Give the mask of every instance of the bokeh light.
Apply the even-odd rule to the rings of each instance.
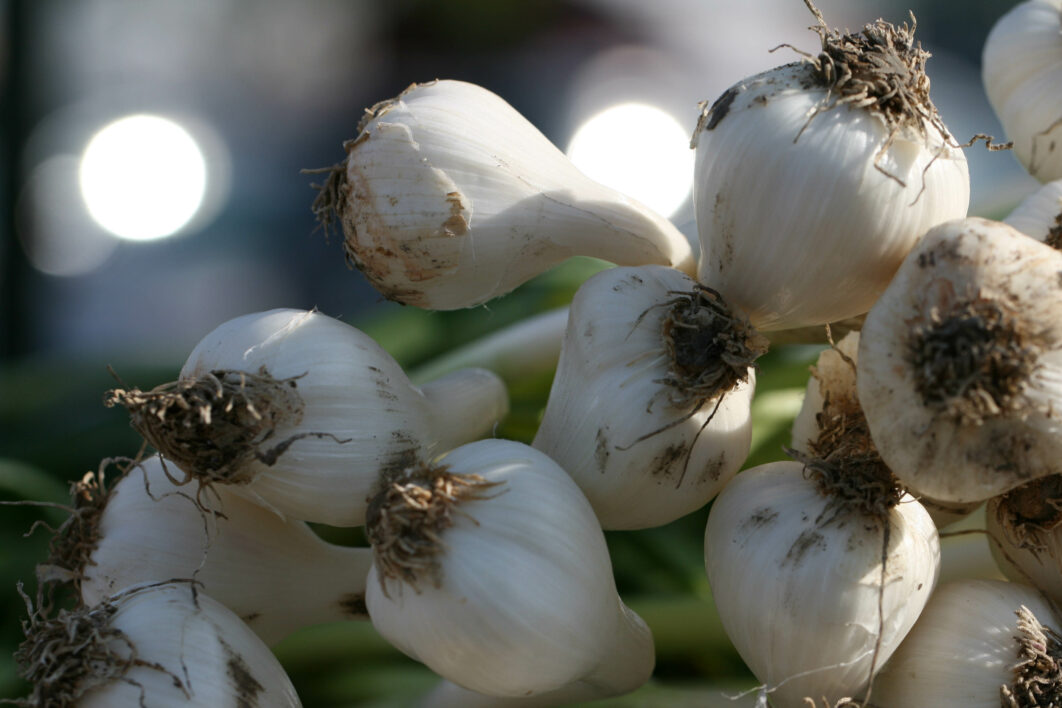
[[[92,137],[81,158],[79,180],[82,196],[89,213],[98,224],[119,238],[140,241],[156,239],[176,234],[195,216],[203,202],[206,191],[207,171],[203,151],[189,132],[174,121],[159,116],[140,114],[122,118],[107,125]]]

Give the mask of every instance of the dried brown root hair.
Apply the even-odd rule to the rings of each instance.
[[[308,437],[330,437],[341,443],[345,442],[328,433],[308,432],[295,434],[266,447],[280,426],[293,427],[301,418],[304,404],[296,389],[299,376],[275,380],[263,366],[256,374],[231,370],[215,370],[197,378],[183,379],[162,385],[149,391],[126,387],[112,390],[105,395],[104,404],[109,408],[120,404],[129,412],[132,425],[149,444],[188,473],[204,483],[246,484],[253,478],[254,468],[248,464],[256,461],[271,467],[294,441]]]
[[[1031,404],[1022,393],[1024,384],[1035,371],[1041,350],[1039,333],[1029,331],[1022,319],[1019,310],[1005,301],[988,299],[976,294],[959,300],[944,311],[933,308],[927,317],[909,322],[907,359],[913,369],[914,385],[925,406],[950,418],[960,425],[977,426],[990,419],[1008,416],[1023,418],[1029,415]]]
[[[460,508],[464,502],[489,499],[502,493],[495,488],[505,483],[488,481],[479,475],[451,473],[446,465],[422,463],[383,477],[370,500],[367,511],[365,531],[373,550],[374,564],[378,571],[381,588],[386,596],[390,597],[386,579],[396,580],[420,593],[420,583],[429,582],[435,587],[441,587],[442,575],[439,557],[445,551],[444,532],[454,524],[456,515],[463,515],[474,523],[479,523]]]
[[[1030,551],[1036,557],[1047,549],[1046,537],[1062,524],[1062,473],[1039,478],[1020,486],[999,497],[994,506],[996,518],[1008,542],[1022,549]]]
[[[1062,250],[1062,211],[1055,217],[1054,224],[1049,230],[1045,240],[1046,244],[1057,250]]]
[[[1014,636],[1018,644],[1018,662],[1013,668],[1015,679],[1011,685],[1000,686],[1000,695],[1003,708],[1052,708],[1062,705],[1062,638],[1053,628],[1042,625],[1028,608],[1023,605],[1016,611],[1018,634]]]
[[[105,601],[93,607],[82,607],[72,610],[61,609],[53,618],[32,603],[19,584],[19,591],[27,607],[28,619],[23,621],[24,640],[14,654],[20,677],[33,685],[31,692],[27,697],[2,702],[27,708],[61,708],[76,705],[83,696],[94,689],[115,682],[124,682],[140,688],[140,705],[145,706],[146,691],[144,686],[126,676],[133,667],[144,667],[164,673],[190,700],[191,696],[181,678],[160,665],[138,658],[135,646],[124,633],[110,624],[119,607],[111,601]]]

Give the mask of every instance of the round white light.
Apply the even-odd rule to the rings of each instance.
[[[206,184],[206,165],[202,150],[190,134],[178,124],[162,117],[141,114],[126,117],[108,124],[92,137],[82,156],[79,172],[80,189],[89,213],[98,224],[120,238],[131,240],[149,240],[172,235],[183,227],[196,213],[204,199]]]
[[[673,215],[685,201],[691,189],[695,155],[689,147],[689,136],[678,121],[668,113],[653,106],[637,103],[625,103],[610,107],[592,117],[577,130],[567,150],[568,157],[589,177],[631,196],[665,216]]]

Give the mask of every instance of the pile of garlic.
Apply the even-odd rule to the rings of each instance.
[[[969,217],[969,175],[961,148],[929,99],[926,58],[910,27],[875,21],[858,33],[835,32],[807,0],[822,52],[738,82],[703,110],[694,136],[697,248],[652,210],[587,178],[504,100],[475,84],[443,80],[417,85],[369,109],[313,207],[324,223],[342,225],[346,255],[387,298],[432,310],[472,307],[505,293],[571,255],[591,255],[616,263],[580,286],[565,317],[535,321],[546,329],[503,333],[463,359],[490,361],[502,350],[556,361],[556,373],[537,433],[529,445],[492,436],[509,403],[503,379],[483,368],[466,368],[415,387],[390,355],[360,331],[315,311],[275,310],[224,322],[195,346],[176,381],[147,391],[124,386],[107,393],[106,405],[123,407],[155,456],[119,463],[119,481],[107,480],[107,464],[74,485],[71,512],[38,572],[44,588],[71,582],[77,607],[55,611],[41,592],[20,653],[24,675],[37,684],[28,706],[55,700],[98,705],[298,705],[267,647],[301,626],[367,618],[385,639],[445,679],[423,705],[566,705],[628,693],[650,680],[655,660],[651,629],[619,598],[603,530],[657,527],[711,504],[704,539],[705,569],[725,631],[760,683],[756,705],[1059,705],[1062,652],[1057,604],[1062,596],[1062,279],[1062,198],[1055,182],[1002,223]],[[749,452],[757,361],[775,336],[811,326],[831,341],[814,368],[786,460],[741,471]],[[984,505],[1004,581],[937,585],[941,567],[940,528]],[[1033,43],[1062,71],[1061,0],[1028,1],[1053,28]],[[371,548],[341,548],[319,540],[307,522],[363,528]],[[862,328],[833,343],[828,323],[866,316]],[[960,680],[990,643],[994,674]],[[1033,136],[1030,152],[1062,122],[1056,117]],[[994,69],[1015,58],[989,42]],[[1041,153],[1033,176],[1052,175]],[[992,35],[1011,39],[1018,22]]]

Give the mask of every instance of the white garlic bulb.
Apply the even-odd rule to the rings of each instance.
[[[986,507],[986,529],[990,540],[989,547],[997,565],[1006,577],[1016,582],[1028,584],[1036,587],[1058,606],[1062,606],[1062,473],[1041,478],[989,500]]]
[[[504,697],[533,696],[559,690],[593,689],[600,698],[633,690],[649,679],[654,663],[653,641],[647,625],[618,598],[604,536],[588,502],[568,475],[543,453],[513,441],[488,440],[463,445],[432,464],[413,468],[384,480],[370,507],[366,530],[376,556],[368,579],[367,604],[374,627],[395,646],[454,683],[478,693]]]
[[[766,350],[766,340],[752,329],[744,315],[732,312],[718,296],[675,269],[658,266],[608,269],[595,275],[582,285],[571,304],[566,334],[548,402],[532,446],[550,456],[574,478],[593,506],[604,529],[635,529],[665,524],[705,505],[732,478],[748,456],[751,438],[750,404],[754,388],[753,360]]]
[[[258,708],[288,708],[301,705],[292,685],[273,653],[234,613],[187,582],[135,586],[94,606],[71,611],[61,610],[55,618],[31,617],[26,639],[16,656],[21,661],[24,677],[34,684],[31,705],[75,705],[79,708],[114,708],[118,706],[143,706],[147,708],[217,708],[221,706],[254,706]]]
[[[651,263],[676,266],[692,273],[695,267],[690,243],[669,221],[634,200],[585,176],[537,129],[502,98],[475,84],[449,80],[413,85],[397,97],[374,106],[359,125],[357,138],[344,144],[348,155],[322,190],[315,209],[327,225],[334,211],[344,229],[346,255],[384,296],[410,305],[443,310],[471,307],[508,292],[525,281],[574,255],[595,256],[624,266]]]
[[[974,502],[995,496],[1037,477],[1058,472],[1062,453],[1062,304],[1062,253],[997,222],[971,218],[946,223],[931,230],[905,261],[890,286],[867,316],[860,342],[858,392],[874,440],[883,459],[910,491],[948,502]]]
[[[801,408],[794,420],[792,431],[792,448],[801,453],[829,459],[831,455],[846,454],[864,455],[868,458],[880,459],[859,403],[856,383],[858,362],[859,331],[851,331],[833,346],[823,351],[812,369]],[[919,495],[918,500],[930,515],[938,529],[965,517],[979,506],[979,502],[959,503],[943,502]]]
[[[712,504],[705,533],[705,563],[712,594],[725,631],[776,707],[803,706],[806,697],[835,704],[840,698],[862,696],[874,671],[882,666],[912,626],[933,589],[939,573],[940,550],[937,532],[927,512],[914,500],[891,489],[885,480],[847,479],[848,470],[840,470],[825,487],[826,475],[816,478],[814,467],[788,461],[765,464],[739,473]]]
[[[1062,179],[1047,183],[1024,199],[1003,221],[1023,233],[1062,251]]]
[[[872,702],[881,708],[911,708],[915,706],[933,706],[937,708],[994,708],[1020,706],[1055,705],[1062,687],[1058,682],[1062,649],[1058,635],[1060,619],[1051,606],[1032,587],[996,580],[962,580],[941,585],[936,591],[913,629],[875,681]]]
[[[368,548],[349,548],[326,543],[303,522],[286,520],[242,497],[232,485],[216,485],[200,490],[196,481],[178,487],[169,475],[182,475],[175,466],[155,456],[132,468],[107,488],[96,478],[85,478],[75,490],[88,514],[64,529],[91,529],[91,538],[79,538],[77,533],[68,534],[63,546],[76,548],[79,558],[65,564],[78,573],[82,602],[91,607],[124,588],[144,582],[183,579],[198,581],[205,592],[237,613],[269,646],[300,627],[323,622],[368,618],[363,597],[372,554]]]
[[[178,382],[149,392],[118,390],[110,393],[110,403],[128,407],[134,426],[151,444],[185,472],[209,480],[241,484],[264,505],[292,518],[341,526],[363,525],[367,498],[381,471],[403,467],[489,433],[509,407],[505,386],[495,374],[481,369],[459,371],[418,388],[412,385],[396,361],[367,335],[342,322],[313,311],[279,309],[237,317],[219,326],[197,344],[182,369]]]
[[[996,22],[985,41],[982,59],[982,76],[987,96],[1009,139],[1013,141],[1014,154],[1031,175],[1043,182],[1062,178],[1062,82],[1062,0],[1026,0],[1015,5]]]
[[[828,30],[819,15],[823,54],[803,62],[783,66],[740,81],[704,110],[693,140],[696,150],[694,200],[701,250],[697,280],[719,291],[733,305],[744,310],[758,329],[774,331],[838,321],[866,312],[882,291],[905,256],[929,226],[967,214],[970,180],[965,159],[930,100],[924,66],[927,55],[913,39],[913,30],[879,21],[865,27],[861,34],[844,35]]]

